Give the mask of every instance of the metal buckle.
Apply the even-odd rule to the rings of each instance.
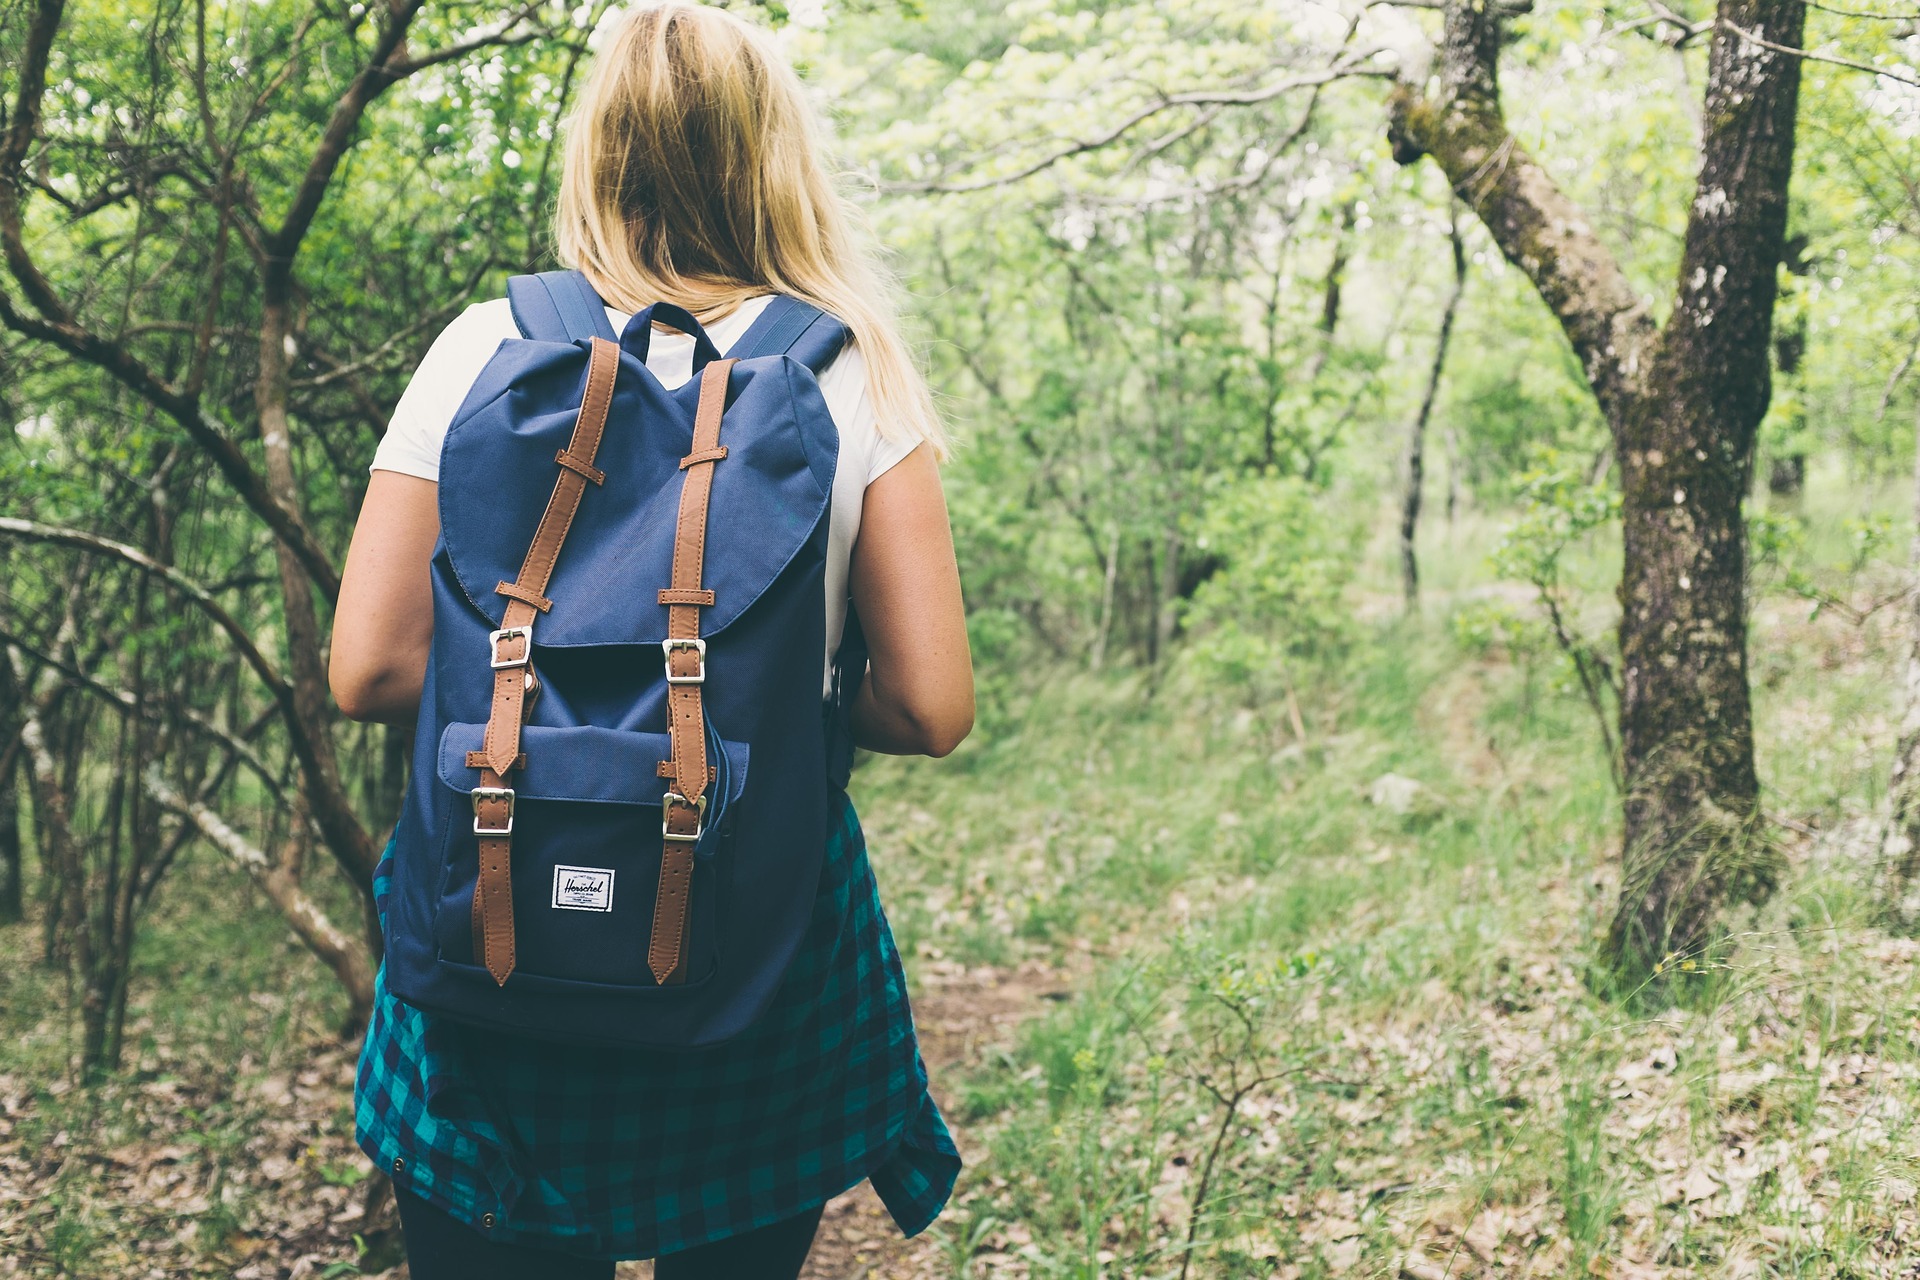
[[[669,684],[704,684],[705,669],[706,641],[698,638],[669,638],[661,642],[666,669],[666,679]],[[671,663],[672,654],[677,649],[692,649],[699,657],[699,669],[692,675],[681,676],[674,673]]]
[[[512,834],[516,794],[512,787],[488,787],[480,786],[473,789],[471,798],[474,814],[473,831],[477,836],[504,836]],[[507,806],[506,826],[495,828],[482,826],[480,807],[484,800],[505,799]]]
[[[662,836],[664,840],[690,843],[698,840],[704,829],[704,818],[708,805],[708,798],[704,793],[692,800],[675,791],[670,790],[665,793],[663,800]],[[696,830],[690,834],[675,833],[668,828],[667,812],[675,803],[696,809]]]
[[[530,664],[532,650],[531,625],[497,629],[489,632],[490,666],[496,670],[508,668],[523,668]],[[502,659],[499,655],[499,647],[502,640],[518,637],[526,642],[525,656],[519,659]]]

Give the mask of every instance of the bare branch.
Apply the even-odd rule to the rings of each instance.
[[[119,560],[167,582],[203,612],[229,637],[245,662],[279,699],[291,695],[285,679],[254,643],[249,633],[214,597],[190,577],[133,546],[81,530],[13,517],[0,516],[0,533],[37,542],[66,546]]]
[[[129,545],[80,530],[11,517],[0,517],[0,533],[39,542],[70,547],[121,561],[169,583],[225,632],[243,659],[268,688],[281,717],[300,768],[299,779],[328,848],[347,871],[365,884],[377,861],[378,853],[331,763],[331,743],[315,738],[325,733],[324,722],[304,717],[296,691],[260,650],[246,630],[204,587],[174,568]]]
[[[1244,91],[1199,91],[1161,96],[1098,135],[1077,141],[1037,159],[1010,174],[961,182],[933,181],[910,183],[878,183],[877,190],[900,194],[960,194],[1013,184],[1035,175],[1069,158],[1099,150],[1114,144],[1145,123],[1166,112],[1185,107],[1220,107],[1260,105],[1301,89],[1318,89],[1337,80],[1356,78],[1393,78],[1397,73],[1389,68],[1366,66],[1380,50],[1374,49],[1353,54],[1323,71]]]
[[[1525,274],[1557,318],[1610,422],[1639,394],[1658,336],[1653,317],[1609,248],[1595,234],[1590,220],[1508,130],[1499,95],[1497,63],[1501,33],[1498,13],[1478,4],[1450,3],[1440,49],[1439,89],[1431,97],[1403,83],[1390,101],[1389,137],[1396,162],[1410,164],[1430,154],[1447,176],[1456,194],[1475,212],[1506,258]]]
[[[350,362],[333,360],[309,347],[320,363],[328,365],[327,371],[311,378],[290,380],[290,386],[305,390],[319,389],[344,379],[352,379],[373,368],[420,332],[437,324],[464,307],[481,281],[497,264],[490,258],[478,264],[448,302],[425,313],[412,323],[401,328],[364,356]]]
[[[469,38],[424,55],[399,62],[392,68],[397,76],[404,77],[426,68],[454,60],[485,48],[509,47],[523,45],[552,32],[541,28],[515,32],[516,28],[544,6],[545,0],[534,0],[517,12],[492,27]]]
[[[1837,16],[1862,19],[1892,21],[1920,21],[1920,12],[1884,13],[1848,9],[1821,3],[1817,0],[1806,0],[1807,7]]]
[[[1903,85],[1920,88],[1920,79],[1897,71],[1831,55],[1818,53],[1808,49],[1773,42],[1730,21],[1722,20],[1718,25],[1748,44],[1782,55],[1857,71],[1884,78]]]
[[[336,103],[306,171],[278,229],[264,239],[270,287],[275,276],[284,278],[321,204],[352,137],[371,102],[404,75],[397,57],[412,21],[424,4],[424,0],[400,0],[392,5],[366,64]]]
[[[55,347],[106,372],[182,427],[191,439],[209,455],[238,495],[292,552],[329,603],[337,599],[340,579],[331,559],[297,513],[276,498],[236,444],[196,398],[166,382],[122,346],[88,330],[72,319],[26,253],[19,214],[6,173],[0,170],[0,239],[4,240],[11,269],[41,314],[37,317],[21,310],[7,292],[0,289],[0,325]]]
[[[366,951],[335,925],[320,906],[309,897],[288,870],[242,836],[205,805],[182,796],[164,781],[157,768],[151,767],[141,776],[144,789],[160,805],[184,819],[216,848],[241,867],[260,886],[304,943],[336,976],[349,993],[358,1014],[372,1007],[373,977]]]
[[[39,649],[0,625],[0,645],[10,646],[39,664],[58,673],[71,683],[93,694],[119,714],[140,716],[152,720],[160,719],[157,709],[144,703],[129,691],[113,687],[79,668]],[[285,806],[289,801],[275,774],[247,741],[223,728],[193,709],[174,706],[168,710],[200,734],[218,743],[248,767],[276,800]]]

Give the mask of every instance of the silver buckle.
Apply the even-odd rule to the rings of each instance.
[[[493,669],[522,668],[530,664],[532,650],[531,625],[497,629],[489,632],[490,665]],[[525,656],[519,659],[502,659],[499,655],[499,646],[503,639],[522,638],[526,643]]]
[[[706,641],[698,638],[669,638],[661,642],[666,669],[666,680],[671,685],[704,683],[705,671]],[[672,654],[677,649],[692,649],[699,657],[699,669],[692,675],[681,676],[674,673],[671,663]]]
[[[663,800],[662,836],[664,840],[690,843],[698,840],[704,828],[704,818],[708,805],[708,798],[704,793],[692,800],[675,791],[670,790],[665,793]],[[696,809],[696,830],[690,834],[675,833],[668,828],[667,810],[675,803]]]
[[[504,836],[512,834],[516,794],[513,788],[478,786],[470,793],[474,816],[473,832],[481,836]],[[506,826],[497,828],[483,827],[479,809],[484,800],[505,799],[507,806]]]

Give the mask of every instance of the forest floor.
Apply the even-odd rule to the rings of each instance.
[[[1752,646],[1761,768],[1787,874],[1770,902],[1741,916],[1724,952],[1678,959],[1661,991],[1615,992],[1592,963],[1617,882],[1617,805],[1593,720],[1556,653],[1524,624],[1525,592],[1484,579],[1485,531],[1465,530],[1454,556],[1435,558],[1424,617],[1399,621],[1381,585],[1355,599],[1363,630],[1346,654],[1287,687],[1229,681],[1194,657],[1149,683],[1137,673],[1019,685],[986,681],[980,733],[948,762],[869,761],[854,786],[915,995],[923,1048],[968,1166],[949,1212],[918,1241],[901,1242],[869,1194],[845,1196],[828,1211],[809,1277],[1098,1277],[1853,1277],[1920,1276],[1920,941],[1883,927],[1874,828],[1895,728],[1901,637],[1896,608],[1853,621],[1762,584]],[[106,1084],[81,1089],[68,1073],[72,1031],[33,922],[0,931],[0,1277],[402,1277],[386,1218],[363,1219],[370,1170],[351,1144],[352,1049],[335,1038],[340,998],[239,875],[205,855],[178,867],[141,938],[124,1065]],[[1886,596],[1889,564],[1822,579],[1863,601]],[[1605,556],[1583,569],[1584,622],[1605,625]]]

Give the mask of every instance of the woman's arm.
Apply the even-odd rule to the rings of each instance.
[[[946,756],[966,737],[974,721],[973,677],[958,573],[946,505],[932,451],[923,444],[866,488],[858,537],[852,555],[850,575],[852,597],[869,649],[869,670],[852,707],[853,736],[860,746],[883,753]]]
[[[349,719],[411,724],[417,713],[432,636],[433,614],[429,567],[438,532],[437,483],[388,470],[375,470],[349,548],[335,616],[329,676],[333,696]]]

